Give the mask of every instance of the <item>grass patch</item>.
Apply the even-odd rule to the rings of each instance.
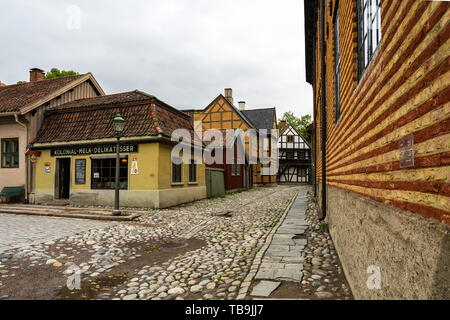
[[[153,244],[149,246],[145,248],[144,248],[143,252],[146,253],[151,253],[160,251],[161,249],[157,244]]]

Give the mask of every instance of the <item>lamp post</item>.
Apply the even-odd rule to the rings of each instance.
[[[117,139],[116,150],[115,185],[114,211],[111,213],[116,216],[121,215],[121,211],[119,209],[119,199],[120,167],[120,138],[124,128],[125,121],[118,112],[113,121],[115,134]]]

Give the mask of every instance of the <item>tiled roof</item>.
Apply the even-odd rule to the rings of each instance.
[[[72,76],[38,81],[12,85],[2,86],[0,88],[0,113],[11,112],[17,112],[22,108],[62,88],[72,82],[86,75],[78,75],[76,76]]]
[[[271,130],[273,127],[273,123],[275,115],[275,108],[267,108],[263,109],[257,109],[245,110],[241,111],[250,121],[258,130],[263,129]]]
[[[148,100],[155,97],[149,94],[136,90],[128,92],[99,96],[98,97],[81,99],[66,103],[66,104],[56,106],[51,108],[47,108],[48,111],[52,111],[73,108],[81,108],[106,105],[115,104],[129,103]]]
[[[47,113],[44,122],[39,131],[34,143],[45,143],[90,140],[113,138],[115,136],[113,128],[113,120],[118,111],[125,120],[125,127],[121,137],[133,137],[154,136],[160,134],[170,137],[174,129],[185,128],[193,132],[189,116],[169,106],[152,96],[138,91],[130,92],[74,101],[60,106]]]

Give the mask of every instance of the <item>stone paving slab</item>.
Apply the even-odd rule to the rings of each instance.
[[[264,297],[268,297],[273,291],[277,289],[281,282],[267,281],[264,280],[254,287],[251,293],[252,296]]]
[[[293,269],[260,269],[255,278],[256,280],[260,279],[281,280],[296,282],[301,282],[302,278],[303,278],[303,274],[300,267],[304,267],[300,264],[299,268]]]
[[[113,222],[104,222],[100,221],[53,217],[1,214],[0,212],[0,251],[16,248],[23,247],[54,240],[81,232],[87,231],[91,229],[98,229],[107,227],[115,223]]]
[[[301,282],[303,277],[303,263],[304,259],[302,256],[303,251],[307,243],[307,239],[292,239],[298,235],[304,234],[309,225],[305,219],[306,199],[303,195],[299,195],[292,205],[284,220],[274,235],[271,243],[265,253],[259,269],[254,279],[281,280],[297,282]]]

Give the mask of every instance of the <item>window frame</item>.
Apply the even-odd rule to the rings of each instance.
[[[288,135],[286,136],[287,138],[287,143],[294,143],[294,136],[292,135]]]
[[[19,138],[17,137],[13,137],[15,138],[1,138],[0,145],[1,157],[0,162],[1,160],[1,168],[8,169],[16,169],[20,167],[19,143]],[[17,145],[17,151],[9,152],[6,151],[6,142],[15,142]],[[5,165],[3,160],[5,157],[9,157],[10,162],[10,166]],[[15,165],[14,156],[17,156],[17,165]]]
[[[358,71],[358,80],[360,80],[364,74],[365,71],[369,65],[376,51],[379,47],[382,41],[381,24],[381,0],[357,0],[357,19],[358,43],[357,47]],[[371,12],[373,8],[375,8],[375,12]],[[368,24],[367,28],[365,24]]]
[[[341,113],[340,106],[340,36],[339,32],[340,27],[339,16],[339,1],[337,1],[336,6],[334,21],[334,77],[335,89],[334,87],[335,93],[335,124],[339,121]]]
[[[195,159],[191,159],[189,165],[189,183],[196,183],[198,182],[197,171],[197,161]],[[192,170],[193,170],[195,174],[194,177],[196,179],[192,180]]]
[[[90,182],[91,180],[90,189],[93,190],[115,190],[115,179],[116,157],[96,157],[94,158],[90,158],[91,162],[91,167]],[[128,155],[125,156],[120,156],[120,169],[125,169],[126,174],[124,175],[119,174],[119,190],[128,190],[129,186],[129,159]],[[112,183],[114,185],[111,187],[101,187],[95,186],[95,179],[103,179],[107,177],[102,177],[103,169],[109,169],[110,173],[109,179],[108,183]],[[113,164],[105,168],[105,166],[97,167],[94,163],[98,161],[101,162],[108,160]],[[94,178],[94,174],[95,168],[100,168],[99,172],[100,174],[100,178]],[[122,164],[122,159],[126,159],[126,169]],[[121,186],[124,181],[121,181],[126,178],[126,186]]]
[[[172,160],[171,175],[171,183],[177,185],[184,184],[183,181],[183,163],[177,164],[175,164]],[[180,181],[176,181],[174,180],[175,176],[175,167],[179,167],[180,169]]]

